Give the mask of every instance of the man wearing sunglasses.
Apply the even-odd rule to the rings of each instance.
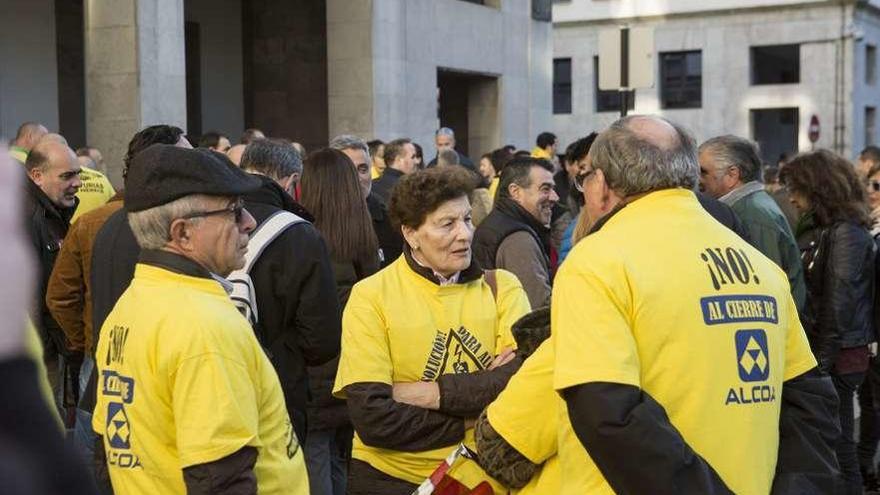
[[[240,198],[260,187],[260,181],[236,168],[224,155],[206,150],[188,150],[158,143],[138,154],[129,167],[125,204],[131,228],[141,249],[133,280],[104,322],[96,351],[98,370],[98,394],[92,425],[98,437],[96,457],[105,464],[115,494],[156,493],[309,493],[302,451],[291,424],[278,376],[249,325],[227,295],[222,277],[243,266],[250,234],[257,225]],[[99,472],[98,481],[106,483],[108,477]]]

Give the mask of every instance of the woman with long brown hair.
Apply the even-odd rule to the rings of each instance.
[[[854,424],[853,399],[869,368],[870,357],[869,344],[875,341],[873,310],[875,283],[875,243],[868,230],[871,224],[864,186],[849,163],[837,155],[825,149],[796,156],[783,167],[779,178],[789,192],[791,202],[802,215],[795,232],[802,255],[808,294],[807,303],[802,319],[812,349],[822,370],[830,374],[840,399],[839,406],[841,437],[835,449],[846,487],[841,493],[862,493],[862,484],[853,436]]]
[[[306,160],[301,185],[301,203],[315,218],[314,225],[326,242],[333,265],[340,307],[344,309],[353,284],[377,272],[379,265],[379,248],[365,200],[353,162],[342,151],[326,148],[311,153]],[[305,445],[312,494],[335,495],[345,493],[348,460],[350,456],[353,431],[344,401],[332,398],[331,393],[338,364],[338,358],[322,366],[308,369],[312,396],[308,411],[308,433]]]

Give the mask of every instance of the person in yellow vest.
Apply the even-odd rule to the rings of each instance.
[[[435,167],[405,176],[395,186],[390,209],[391,218],[400,226],[405,240],[404,255],[380,272],[354,285],[343,315],[342,351],[333,393],[346,400],[355,432],[348,490],[351,495],[369,494],[410,495],[461,442],[474,448],[472,426],[476,417],[497,395],[521,363],[511,351],[515,346],[510,329],[514,322],[530,310],[528,300],[518,280],[507,271],[484,272],[471,257],[473,230],[468,196],[473,186],[472,174],[459,167]],[[454,464],[448,475],[471,489],[484,481],[490,483],[497,493],[504,493],[502,485],[488,476],[474,461],[463,459]]]
[[[96,457],[104,457],[114,494],[219,493],[308,494],[308,481],[303,454],[289,418],[278,376],[251,328],[229,298],[222,277],[243,266],[250,232],[256,227],[253,217],[243,207],[241,196],[259,188],[260,182],[233,165],[224,155],[208,150],[190,150],[157,143],[136,155],[128,168],[125,204],[133,234],[142,249],[134,278],[103,324],[96,350],[98,395],[92,425],[104,448],[96,448]],[[106,490],[108,480],[99,472],[99,481]]]
[[[9,150],[9,155],[23,166],[30,151],[48,132],[45,126],[36,122],[25,122],[19,127],[15,137],[12,141]]]
[[[80,216],[105,204],[116,194],[116,192],[109,180],[104,174],[97,170],[97,164],[89,154],[86,148],[82,148],[76,152],[78,153],[77,158],[81,168],[80,177],[82,184],[76,195],[79,199],[79,203],[75,212],[71,220],[71,223],[75,222]]]
[[[577,244],[557,274],[552,298],[551,337],[555,352],[553,386],[563,398],[558,444],[563,494],[653,493],[836,493],[837,464],[833,449],[837,436],[835,390],[829,378],[819,372],[790,293],[785,273],[763,254],[713,219],[700,205],[694,193],[700,175],[693,139],[684,129],[656,116],[631,116],[619,120],[599,135],[591,148],[581,182],[586,202],[584,210],[592,221],[591,233]]]

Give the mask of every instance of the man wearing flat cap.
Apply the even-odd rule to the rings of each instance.
[[[259,187],[259,182],[242,172],[220,153],[156,144],[139,153],[130,164],[127,180],[126,206],[129,222],[141,250],[133,281],[104,322],[97,347],[98,397],[92,425],[99,438],[97,456],[103,454],[116,495],[152,493],[225,494],[281,493],[308,494],[308,482],[303,455],[289,418],[278,378],[249,325],[229,299],[221,278],[244,264],[249,232],[255,228],[254,218],[242,207],[241,196]]]

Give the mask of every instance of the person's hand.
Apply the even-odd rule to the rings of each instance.
[[[506,364],[513,360],[515,356],[515,351],[508,347],[503,349],[501,353],[497,355],[491,364],[489,365],[488,370],[493,370]]]
[[[432,410],[439,410],[440,404],[440,394],[439,385],[435,382],[398,382],[393,384],[393,399],[397,402]]]
[[[22,207],[25,181],[29,180],[25,175],[22,165],[12,160],[5,145],[0,147],[0,273],[4,273],[4,280],[0,287],[0,360],[22,354],[25,347],[25,332],[28,308],[31,303],[36,274],[33,255],[29,249],[24,230]]]

